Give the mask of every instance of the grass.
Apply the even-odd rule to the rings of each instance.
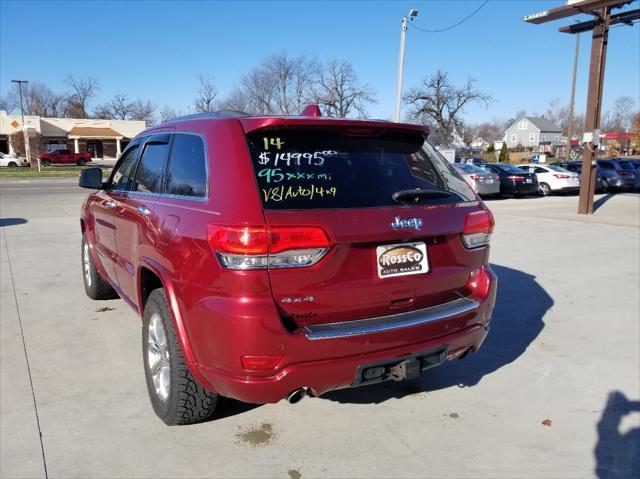
[[[7,168],[0,168],[0,178],[6,177],[21,178],[34,178],[57,177],[78,177],[81,171],[88,167],[72,166],[55,166],[41,167],[41,171],[39,173],[37,167],[30,168],[29,167]],[[103,169],[103,176],[108,175],[112,169]]]

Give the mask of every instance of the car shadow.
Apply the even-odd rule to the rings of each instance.
[[[215,421],[245,413],[263,405],[261,404],[245,403],[237,400],[220,396],[219,398],[219,402],[212,417],[203,422]]]
[[[0,227],[14,226],[17,225],[24,224],[28,222],[28,220],[23,218],[0,218]]]
[[[498,287],[496,303],[489,333],[483,345],[477,353],[471,354],[462,360],[448,362],[429,371],[416,380],[399,382],[389,382],[358,388],[338,390],[326,393],[322,398],[343,403],[377,404],[393,398],[399,398],[416,393],[454,387],[473,387],[485,377],[518,359],[538,336],[544,327],[544,316],[554,303],[553,299],[538,283],[533,275],[503,266],[491,265],[498,277]]]
[[[629,400],[621,391],[613,391],[609,395],[606,407],[597,426],[598,440],[594,453],[596,460],[596,473],[599,479],[618,479],[640,477],[640,427],[636,427],[626,431],[620,432],[620,426],[624,417],[635,412],[640,412],[640,401]]]

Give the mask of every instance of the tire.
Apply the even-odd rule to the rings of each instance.
[[[603,179],[602,182],[602,192],[605,193],[609,193],[611,192],[609,183],[608,182],[606,179]]]
[[[86,160],[82,159],[78,159],[76,163],[79,166],[84,166],[86,164]]]
[[[42,159],[41,161],[40,159],[40,165],[45,167],[50,166],[50,161],[46,159]]]
[[[10,161],[12,162],[9,162],[7,166],[11,168],[14,168],[18,166],[16,162]]]
[[[119,297],[115,291],[100,275],[95,266],[90,249],[91,247],[86,237],[86,234],[83,234],[81,252],[83,276],[83,280],[86,294],[92,299],[99,300],[113,299]]]
[[[550,186],[546,183],[540,183],[539,186],[539,191],[541,196],[549,196],[551,192],[551,190]]]
[[[220,395],[205,390],[195,379],[188,369],[173,326],[173,321],[164,289],[158,288],[151,292],[145,305],[143,318],[142,344],[144,368],[147,387],[152,407],[159,418],[168,425],[182,425],[191,424],[207,420],[214,414]],[[154,376],[152,368],[157,371]]]

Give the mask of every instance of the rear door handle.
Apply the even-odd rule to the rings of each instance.
[[[104,204],[106,208],[107,208],[111,209],[116,207],[116,202],[112,200],[106,200]]]
[[[150,214],[151,212],[147,207],[141,206],[136,208],[138,209],[137,210],[140,214],[145,215],[145,216]]]

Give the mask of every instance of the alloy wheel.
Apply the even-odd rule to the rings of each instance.
[[[156,313],[150,318],[147,345],[147,354],[148,364],[157,397],[163,401],[167,400],[169,396],[170,386],[170,374],[171,374],[169,349],[168,345],[166,332],[160,315]]]

